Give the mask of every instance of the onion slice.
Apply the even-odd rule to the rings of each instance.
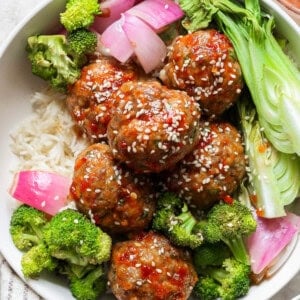
[[[278,218],[271,219],[261,218],[257,217],[257,228],[255,232],[247,239],[247,245],[250,257],[251,257],[251,268],[253,273],[259,274],[272,263],[285,248],[293,239],[299,231],[300,227],[300,217],[296,215],[291,213],[287,213],[287,216]]]
[[[122,15],[120,19],[109,26],[103,33],[101,37],[101,42],[103,46],[107,49],[109,54],[116,58],[118,60],[123,63],[127,61],[133,54],[134,50],[122,27],[125,21],[124,15]]]
[[[100,3],[100,7],[102,14],[98,16],[95,17],[95,20],[93,24],[93,28],[98,32],[100,33],[104,32],[104,30],[114,22],[120,18],[121,14],[129,9],[135,4],[135,0],[107,0],[105,1]]]
[[[163,61],[166,55],[167,51],[166,45],[164,43],[156,33],[145,23],[142,20],[135,16],[125,13],[125,19],[124,23],[122,27],[130,42],[134,49],[134,52],[138,60],[147,74],[160,65]]]
[[[126,12],[130,14],[134,15],[140,18],[153,28],[156,32],[162,29],[166,26],[180,19],[184,16],[184,13],[178,4],[171,0],[146,0],[131,8]]]
[[[40,171],[24,170],[15,174],[13,182],[9,192],[12,197],[28,205],[44,212],[50,215],[55,215],[59,210],[65,206],[67,197],[71,183],[70,179],[64,176],[52,172]]]

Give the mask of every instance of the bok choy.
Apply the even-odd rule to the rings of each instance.
[[[240,63],[245,81],[249,89],[257,110],[259,121],[269,141],[280,151],[286,153],[296,153],[300,156],[300,123],[298,119],[300,115],[300,72],[281,48],[273,35],[274,21],[273,17],[262,12],[258,0],[245,0],[242,4],[236,1],[224,0],[179,0],[180,5],[186,14],[186,18],[183,23],[187,30],[194,31],[206,27],[211,21],[215,21],[219,27],[229,38],[233,45]]]
[[[267,140],[258,119],[254,106],[250,100],[243,98],[238,104],[238,109],[241,120],[242,129],[244,134],[245,147],[245,151],[249,161],[249,168],[248,172],[249,178],[249,183],[247,187],[252,200],[252,203],[256,208],[258,215],[263,217],[270,218],[280,217],[286,215],[285,206],[293,202],[299,193],[300,183],[300,157],[295,154],[288,154],[281,152],[274,148],[272,144]]]

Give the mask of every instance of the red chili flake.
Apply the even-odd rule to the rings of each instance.
[[[268,144],[267,143],[263,143],[259,145],[258,148],[259,153],[265,153],[268,147]]]
[[[90,129],[92,133],[96,133],[98,130],[98,124],[97,124],[93,122],[91,122],[90,125]]]
[[[125,149],[127,148],[127,144],[126,141],[121,141],[120,144],[120,148]]]
[[[258,217],[264,217],[265,213],[263,209],[262,208],[258,208],[257,210],[256,208],[256,213]]]
[[[227,194],[223,196],[222,199],[225,203],[230,204],[230,205],[233,204],[234,199],[229,195]]]
[[[143,265],[141,267],[141,275],[142,279],[146,279],[154,272],[155,268],[151,266]]]

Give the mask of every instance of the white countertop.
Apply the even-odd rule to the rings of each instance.
[[[37,6],[42,0],[25,0],[27,1],[21,0],[0,0],[0,45],[4,41],[7,36],[25,16],[33,10],[35,6]],[[272,300],[280,300],[285,299],[289,300],[296,296],[296,295],[300,294],[300,272],[282,291],[280,291],[274,298],[273,296]],[[265,300],[263,299],[256,299],[259,300]],[[0,299],[3,300],[8,300],[6,299]]]

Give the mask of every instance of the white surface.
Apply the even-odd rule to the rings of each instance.
[[[14,44],[14,47],[10,47],[10,60],[1,63],[0,75],[1,99],[0,119],[1,125],[1,139],[0,143],[1,159],[1,195],[5,194],[10,175],[7,170],[11,167],[11,162],[13,158],[8,148],[8,137],[7,133],[13,123],[23,117],[25,113],[29,111],[28,96],[40,85],[40,81],[37,80],[26,71],[23,77],[23,69],[29,68],[19,51],[24,45],[24,37],[34,31],[34,26],[40,23],[41,19],[31,26],[25,28],[27,30],[20,35],[20,40]],[[11,33],[26,15],[34,11],[35,7],[42,5],[40,0],[29,0],[25,1],[17,0],[9,0],[11,1],[0,0],[0,49],[3,44],[4,39]],[[1,242],[0,246],[3,252],[8,259],[10,264],[14,266],[17,272],[20,274],[19,263],[20,255],[15,249],[11,243],[7,232],[2,232],[4,227],[7,226],[7,217],[6,212],[10,210],[11,203],[8,196],[2,197],[2,203],[5,202],[0,211]],[[32,283],[35,289],[42,294],[48,299],[68,299],[70,296],[60,284],[53,278],[53,282],[41,280]],[[295,270],[300,264],[296,254],[293,257],[295,263],[291,262],[281,270],[282,275],[282,279],[268,282],[266,284],[270,290],[277,290],[281,283],[286,281],[290,273],[296,274]],[[275,296],[271,299],[290,299],[295,296],[300,292],[300,274]],[[265,300],[265,294],[259,292],[260,287],[257,287],[258,294],[252,295],[251,299]],[[49,23],[48,17],[51,18],[51,13],[42,16],[46,24]],[[300,244],[296,250],[300,254]],[[54,10],[58,11],[54,4]],[[8,71],[3,72],[4,68]],[[13,101],[14,105],[10,105]]]

